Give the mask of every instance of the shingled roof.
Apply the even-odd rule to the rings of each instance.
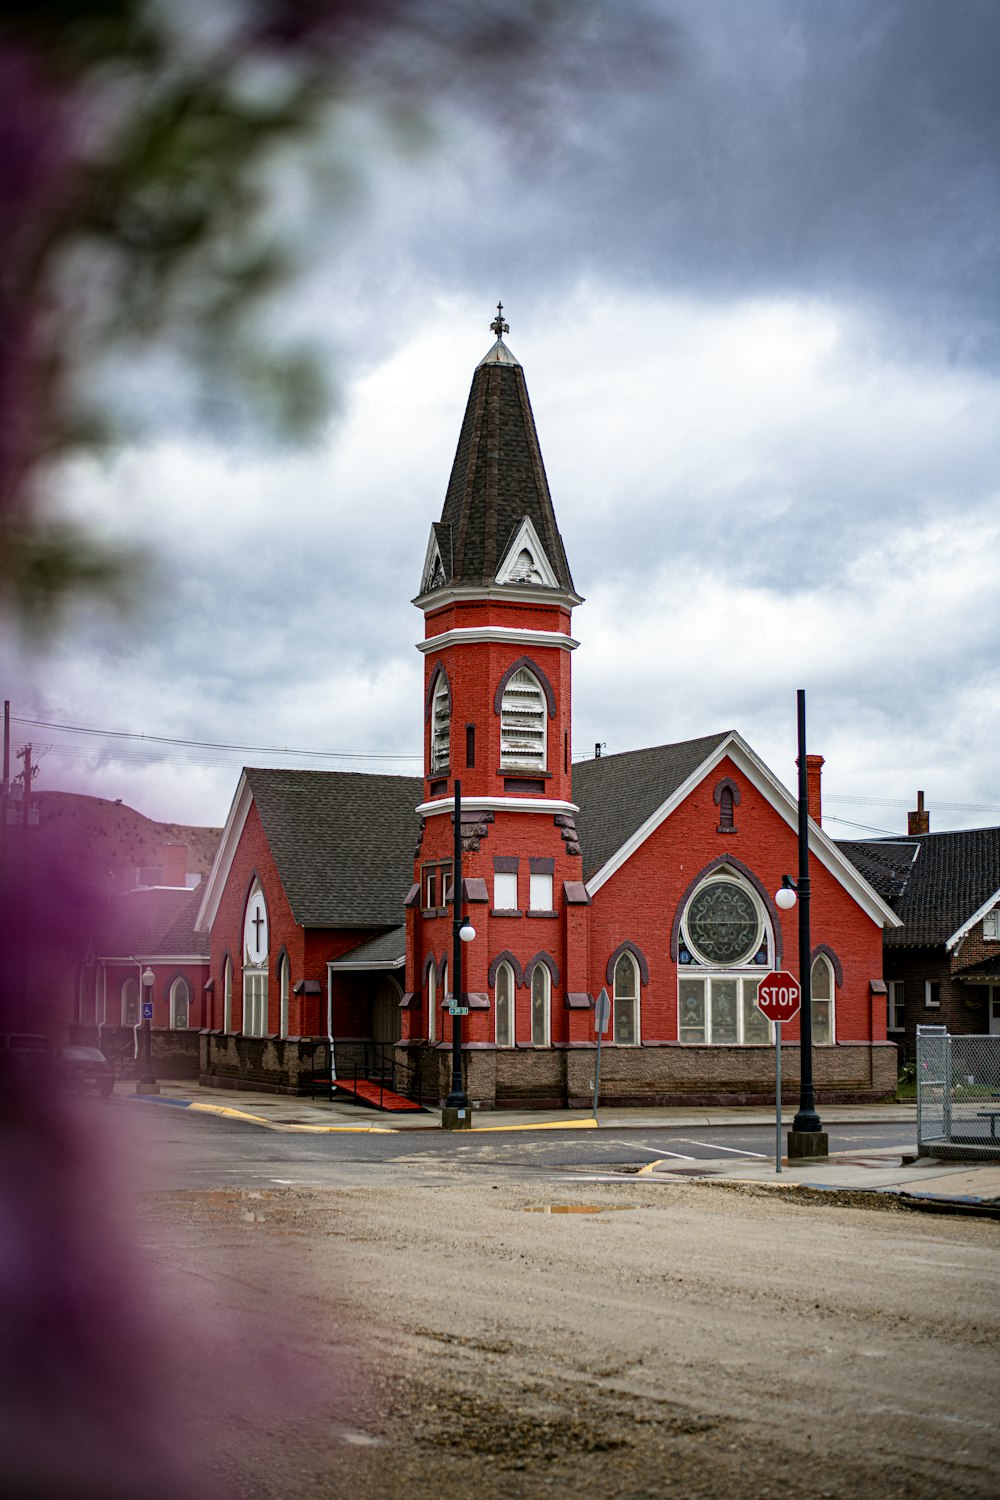
[[[337,928],[398,926],[403,916],[403,903],[413,878],[413,852],[420,826],[415,809],[423,794],[421,778],[363,773],[245,768],[245,774],[294,916],[299,925]]]
[[[440,522],[432,529],[442,565],[431,587],[443,587],[455,584],[491,586],[525,516],[530,519],[561,591],[573,592],[573,582],[555,516],[522,367],[499,337],[474,374]]]
[[[583,853],[585,881],[590,879],[698,768],[729,735],[725,732],[678,743],[642,749],[581,762],[573,767],[573,799],[580,808],[575,820]]]
[[[905,924],[901,929],[886,932],[886,943],[895,946],[934,946],[945,943],[1000,887],[1000,828],[985,828],[909,836],[905,839],[840,842],[840,849],[891,904]],[[874,872],[880,872],[883,882],[891,880],[891,871],[902,877],[895,893],[879,884]]]
[[[168,957],[209,957],[209,934],[195,930],[195,921],[203,894],[202,888],[149,887],[135,890],[115,897],[106,922],[95,943],[99,957],[134,957],[146,960],[161,954]]]

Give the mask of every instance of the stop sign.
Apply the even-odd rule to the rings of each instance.
[[[799,983],[791,973],[782,970],[769,973],[760,983],[757,995],[757,1005],[761,1012],[772,1022],[785,1022],[791,1020],[800,1010],[801,991]]]

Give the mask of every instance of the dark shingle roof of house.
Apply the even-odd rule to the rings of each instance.
[[[401,963],[405,957],[406,945],[406,930],[405,924],[382,933],[341,955],[339,961],[352,964],[360,962],[373,963]]]
[[[420,822],[415,810],[423,795],[421,778],[363,773],[245,768],[245,773],[294,916],[299,925],[336,928],[398,926],[403,916],[403,904],[413,878],[413,854]]]
[[[838,844],[841,850],[886,898],[905,924],[902,928],[885,933],[885,942],[894,946],[933,946],[945,942],[1000,886],[1000,828],[985,828],[909,836],[905,839],[857,841]],[[896,894],[880,887],[871,870],[887,872],[894,869],[906,877]]]
[[[96,944],[98,956],[152,958],[159,954],[167,956],[209,956],[209,933],[195,931],[195,921],[203,894],[202,888],[151,887],[132,891],[115,898]]]
[[[499,340],[474,373],[441,518],[434,528],[447,584],[491,584],[524,516],[531,520],[561,589],[573,591],[573,582],[555,516],[522,367]]]
[[[573,799],[581,809],[575,818],[584,860],[584,879],[590,880],[629,838],[728,736],[729,731],[679,743],[637,750],[581,762],[573,767]]]

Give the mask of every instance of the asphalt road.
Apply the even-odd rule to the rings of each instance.
[[[539,1175],[564,1179],[568,1173],[593,1182],[606,1175],[634,1171],[656,1159],[669,1159],[678,1166],[710,1159],[773,1159],[775,1136],[773,1126],[532,1131],[467,1133],[334,1134],[312,1135],[277,1132],[208,1114],[124,1100],[112,1102],[113,1120],[142,1138],[141,1155],[150,1168],[151,1185],[169,1191],[244,1186],[336,1186],[434,1183],[466,1173],[478,1180],[491,1176],[507,1182],[538,1180]],[[829,1130],[830,1151],[859,1151],[891,1147],[914,1149],[913,1127],[904,1123],[846,1125]]]

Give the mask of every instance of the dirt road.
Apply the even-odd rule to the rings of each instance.
[[[732,1496],[739,1500],[805,1491],[820,1497],[995,1496],[1000,1482],[1000,1304],[1000,1224],[892,1210],[874,1211],[715,1184],[559,1186],[548,1192],[457,1177],[436,1187],[165,1194],[144,1203],[144,1233],[165,1301],[202,1298],[198,1338],[181,1324],[177,1360],[203,1372],[211,1394],[200,1400],[199,1437],[217,1489],[251,1497],[345,1494],[354,1497],[577,1497]],[[544,1211],[598,1206],[600,1213]]]

